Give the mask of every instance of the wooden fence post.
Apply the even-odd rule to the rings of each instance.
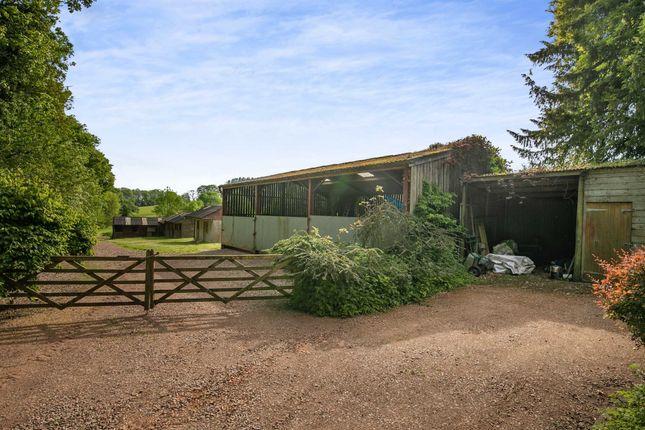
[[[146,251],[145,279],[145,285],[144,308],[146,310],[151,310],[154,306],[154,267],[155,259],[154,250],[150,249]]]

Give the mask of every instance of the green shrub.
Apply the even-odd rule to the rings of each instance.
[[[629,328],[636,342],[642,345],[645,344],[645,246],[641,246],[631,251],[619,251],[615,260],[606,261],[602,260],[596,260],[603,271],[603,277],[593,284],[594,295],[599,299],[598,303],[604,310],[608,317],[625,322]]]
[[[462,285],[471,278],[461,263],[461,251],[457,244],[462,234],[461,228],[451,216],[440,212],[441,208],[449,207],[454,196],[426,186],[422,195],[425,200],[425,209],[415,211],[415,215],[411,216],[402,212],[378,196],[364,203],[364,214],[353,227],[360,244],[379,247],[388,255],[398,260],[407,267],[413,286],[407,293],[403,302],[419,301],[432,294]]]
[[[435,184],[431,185],[424,180],[422,187],[422,191],[417,200],[414,211],[414,215],[421,220],[439,228],[444,229],[453,234],[463,234],[463,229],[458,223],[456,219],[448,213],[449,208],[453,205],[456,197],[454,193],[440,191]]]
[[[435,293],[448,290],[464,284],[470,277],[459,260],[456,250],[455,238],[450,233],[423,220],[403,213],[378,196],[366,203],[364,214],[353,227],[359,244],[351,245],[334,242],[330,237],[321,237],[316,229],[310,234],[300,233],[279,242],[272,248],[272,252],[282,254],[280,261],[285,263],[287,270],[294,274],[294,287],[290,302],[293,307],[320,316],[346,317],[380,311],[402,304],[418,302]]]
[[[385,257],[380,250],[340,244],[333,241],[328,237],[321,237],[315,229],[311,234],[299,233],[279,242],[273,247],[272,252],[283,254],[281,261],[285,262],[288,270],[294,274],[294,287],[290,302],[293,307],[320,316],[347,317],[363,313],[368,313],[386,309],[388,305],[387,293],[381,289],[391,287],[388,276],[379,274],[375,269]]]
[[[43,269],[53,256],[68,254],[89,254],[96,241],[96,225],[88,216],[74,211],[64,204],[59,194],[40,181],[25,177],[19,172],[0,169],[0,273],[9,273],[15,279],[33,275]],[[0,279],[0,296],[6,295],[11,287]]]
[[[633,389],[629,390],[618,391],[611,396],[613,406],[606,409],[603,414],[601,419],[593,426],[593,430],[628,430],[645,429],[645,384],[638,384]]]
[[[98,231],[97,225],[85,215],[77,214],[72,216],[71,227],[67,249],[67,253],[70,255],[87,255],[91,253],[97,239]]]
[[[51,256],[66,253],[71,227],[71,223],[67,210],[60,197],[44,184],[25,178],[19,173],[0,170],[0,250],[0,272],[13,271],[16,278],[31,275],[42,269],[49,261]],[[4,295],[8,287],[0,278],[0,295]]]

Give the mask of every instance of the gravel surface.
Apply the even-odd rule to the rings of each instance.
[[[634,382],[627,365],[635,362],[645,366],[645,352],[636,350],[623,327],[603,318],[591,295],[561,288],[494,286],[481,283],[434,297],[422,305],[405,306],[386,313],[343,320],[313,317],[287,309],[281,301],[257,302],[162,304],[146,314],[140,307],[50,309],[0,312],[0,427],[23,429],[39,428],[200,429],[330,428],[349,429],[568,429],[589,428],[612,392]],[[127,253],[112,244],[101,243],[99,254],[120,255]]]

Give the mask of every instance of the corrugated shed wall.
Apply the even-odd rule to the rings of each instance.
[[[632,242],[636,244],[645,244],[645,167],[631,167],[629,168],[616,168],[593,170],[589,171],[584,188],[585,202],[631,202],[633,210],[632,215]]]

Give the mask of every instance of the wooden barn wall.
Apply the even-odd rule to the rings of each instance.
[[[632,215],[632,242],[636,244],[645,244],[645,167],[627,167],[625,168],[619,168],[595,170],[589,171],[584,183],[584,189],[585,203],[592,202],[631,202],[633,210]]]
[[[410,210],[414,211],[417,200],[422,191],[423,181],[434,184],[442,191],[455,193],[457,196],[451,211],[455,217],[459,217],[459,204],[461,197],[461,185],[460,180],[463,171],[456,165],[448,163],[446,157],[438,159],[432,159],[422,163],[416,164],[411,167],[410,182]]]

